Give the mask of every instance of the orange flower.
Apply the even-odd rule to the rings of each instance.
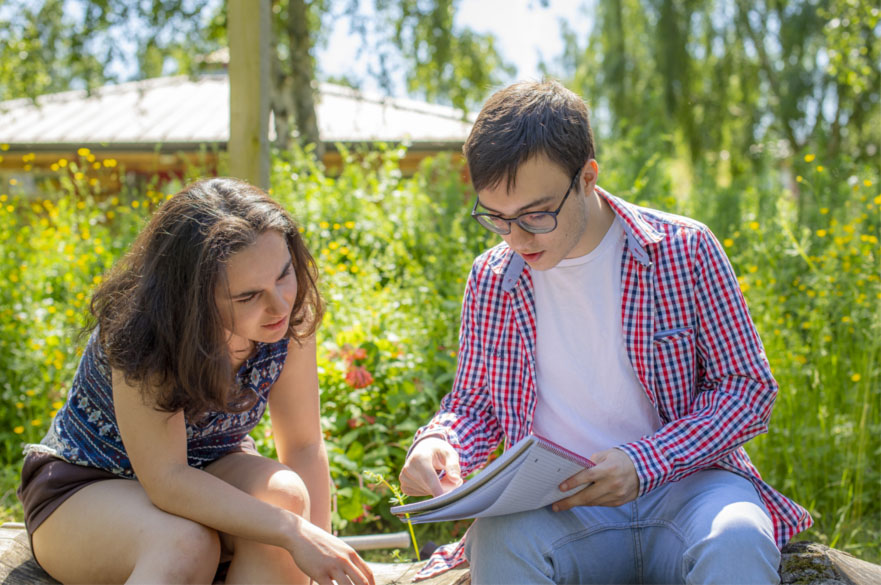
[[[352,387],[357,389],[364,388],[372,384],[374,380],[371,374],[362,366],[355,366],[350,368],[345,377],[346,382]]]

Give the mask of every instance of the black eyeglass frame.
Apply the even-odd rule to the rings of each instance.
[[[476,200],[471,212],[471,216],[482,226],[492,232],[501,235],[507,235],[511,233],[511,224],[516,223],[520,228],[529,233],[536,234],[540,234],[549,233],[555,230],[558,224],[557,217],[571,192],[582,169],[580,167],[572,177],[570,184],[561,202],[555,211],[536,211],[523,213],[514,218],[505,218],[496,214],[478,212],[477,208],[480,203],[479,196]],[[554,221],[553,226],[547,229],[526,225],[520,219],[525,216],[534,216],[536,215],[551,216]],[[507,223],[507,230],[500,228],[493,224],[493,220],[499,220]]]

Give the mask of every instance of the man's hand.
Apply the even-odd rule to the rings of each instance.
[[[419,441],[411,452],[404,465],[399,478],[401,489],[405,494],[413,496],[427,495],[438,496],[449,491],[462,484],[458,455],[449,443],[439,437],[429,437]]]
[[[588,486],[572,495],[553,504],[553,511],[564,511],[576,506],[619,506],[637,498],[639,487],[639,482],[635,467],[628,455],[619,449],[613,448],[593,454],[590,458],[597,466],[582,471],[569,478],[560,485],[560,490],[564,491],[582,485]]]

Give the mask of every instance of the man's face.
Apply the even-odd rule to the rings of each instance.
[[[542,234],[533,234],[523,230],[517,223],[511,222],[511,234],[501,235],[505,242],[527,262],[533,269],[546,270],[556,266],[562,259],[581,256],[589,252],[587,239],[588,211],[588,197],[593,196],[597,170],[596,163],[590,160],[583,168],[568,197],[557,215],[557,227],[553,231]],[[508,192],[504,180],[494,187],[482,190],[478,193],[481,210],[510,219],[528,212],[553,211],[558,208],[572,179],[565,170],[542,154],[534,156],[518,168],[515,185]]]

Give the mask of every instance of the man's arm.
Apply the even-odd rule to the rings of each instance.
[[[466,286],[463,303],[456,374],[451,392],[442,399],[439,410],[428,424],[417,431],[400,476],[402,490],[411,495],[438,495],[461,483],[461,479],[486,461],[501,439],[501,430],[492,409],[479,340],[479,299],[477,284],[482,261],[474,264]],[[432,480],[442,472],[446,480]]]
[[[778,386],[774,379],[730,262],[716,239],[706,227],[699,234],[696,254],[694,298],[696,314],[695,338],[699,377],[695,389],[681,389],[676,393],[682,396],[694,395],[689,413],[666,424],[651,436],[589,456],[599,464],[574,476],[562,484],[561,490],[584,484],[589,487],[556,504],[562,510],[579,505],[621,505],[667,482],[681,479],[718,461],[754,437],[766,431]]]

